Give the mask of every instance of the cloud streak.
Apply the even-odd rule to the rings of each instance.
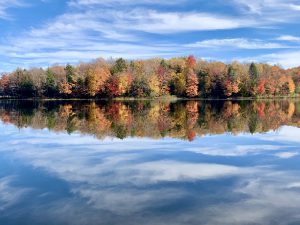
[[[27,5],[22,1],[20,0],[1,0],[0,3],[0,19],[10,19],[12,18],[7,12],[8,9],[16,7],[23,7]]]
[[[66,10],[59,15],[39,25],[34,25],[16,35],[7,34],[0,42],[0,59],[4,68],[11,70],[18,66],[26,67],[39,66],[47,66],[54,63],[76,63],[80,61],[87,61],[100,57],[123,57],[131,59],[136,58],[162,57],[179,56],[196,53],[201,49],[204,49],[202,57],[214,59],[224,58],[228,61],[240,56],[231,56],[228,52],[238,49],[245,59],[246,54],[253,56],[250,50],[259,50],[264,53],[266,59],[269,55],[268,62],[275,59],[270,52],[281,55],[281,49],[299,49],[297,35],[289,35],[277,33],[272,37],[266,38],[258,34],[268,31],[272,31],[300,18],[296,12],[298,6],[295,1],[289,0],[284,2],[279,0],[249,1],[239,1],[233,0],[223,4],[215,5],[216,10],[225,5],[236,9],[236,13],[230,13],[220,10],[211,11],[203,7],[199,10],[193,1],[180,0],[169,2],[142,0],[137,3],[130,0],[121,1],[117,0],[73,0],[68,2]],[[9,7],[20,7],[24,4],[18,0],[9,1],[5,0],[0,3],[0,14],[7,15],[6,12]],[[243,31],[251,30],[258,36],[249,38]],[[210,48],[218,51],[209,52]],[[207,7],[208,3],[200,2]],[[206,38],[206,34],[214,38]],[[182,4],[187,9],[182,9]],[[280,58],[277,63],[282,63]]]
[[[213,39],[201,41],[194,43],[186,45],[187,47],[202,48],[219,48],[217,49],[225,48],[229,48],[248,49],[275,49],[292,48],[292,46],[283,45],[279,43],[270,42],[266,42],[261,40],[253,39],[255,40],[250,40],[242,38],[236,38],[232,39]]]

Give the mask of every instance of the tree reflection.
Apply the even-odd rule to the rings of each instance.
[[[20,128],[29,127],[36,129],[40,129],[47,128],[52,131],[57,132],[67,132],[70,134],[74,132],[78,132],[85,134],[93,135],[98,138],[102,139],[108,136],[123,139],[127,137],[147,137],[157,139],[167,137],[178,138],[193,141],[196,136],[211,134],[220,134],[228,132],[235,134],[246,132],[250,133],[265,132],[277,129],[284,125],[296,126],[300,126],[300,102],[294,101],[284,100],[280,101],[179,101],[175,102],[161,101],[114,101],[110,102],[68,101],[43,101],[39,102],[31,101],[0,101],[0,117],[2,122],[6,124],[12,124]]]

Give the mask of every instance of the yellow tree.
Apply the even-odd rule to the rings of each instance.
[[[72,85],[67,82],[63,82],[61,83],[60,83],[58,87],[59,87],[59,90],[60,94],[67,95],[73,94],[72,93]]]
[[[288,85],[289,93],[292,94],[295,92],[296,87],[294,82],[292,78],[289,76],[287,82],[288,80]]]
[[[158,77],[157,78],[156,74],[152,74],[150,77],[149,75],[148,82],[151,94],[150,92],[150,95],[152,97],[156,97],[160,95],[160,85]]]
[[[87,94],[93,97],[99,93],[99,92],[104,90],[105,85],[110,76],[110,72],[109,69],[101,67],[97,65],[96,65],[88,69],[86,80],[87,88]]]

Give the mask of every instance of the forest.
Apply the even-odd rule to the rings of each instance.
[[[99,102],[91,101],[25,101],[5,100],[0,102],[0,120],[5,124],[12,124],[20,128],[48,129],[54,132],[66,132],[70,134],[75,132],[88,135],[93,135],[99,139],[103,139],[107,137],[115,137],[121,139],[128,137],[146,137],[154,139],[158,139],[166,137],[177,138],[185,140],[192,141],[198,136],[228,133],[232,134],[265,132],[278,129],[284,125],[300,127],[300,101],[296,100],[273,101],[275,100],[243,101],[173,101],[175,102],[157,100],[153,101],[149,100],[145,101],[103,101]]]
[[[220,62],[208,61],[197,59],[193,56],[165,59],[158,58],[143,60],[126,60],[122,58],[105,60],[100,58],[89,63],[80,63],[76,65],[54,65],[47,68],[16,69],[15,71],[8,73],[3,73],[0,80],[0,98],[62,98],[66,99],[77,98],[94,98],[98,99],[103,98],[156,98],[170,96],[181,98],[228,98],[251,97],[257,98],[261,97],[288,96],[296,96],[300,95],[300,68],[284,69],[277,65],[272,65],[257,63],[242,64],[238,62],[234,62],[227,64]]]

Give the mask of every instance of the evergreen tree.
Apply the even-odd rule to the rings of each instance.
[[[120,73],[126,71],[127,67],[127,63],[126,62],[123,58],[118,58],[120,59],[117,59],[115,63],[111,69],[111,73],[114,74]]]
[[[65,67],[67,82],[70,84],[74,84],[75,82],[75,78],[76,72],[75,74],[75,69],[72,65],[68,64],[67,63],[66,69]]]
[[[252,81],[256,81],[258,78],[258,71],[256,66],[255,63],[251,63],[249,70],[249,74]]]
[[[258,71],[256,65],[253,63],[252,62],[249,69],[250,83],[250,93],[255,96],[256,94],[257,96],[257,89],[256,85],[257,87],[258,77]]]
[[[48,68],[46,72],[46,82],[44,86],[44,94],[49,97],[53,97],[54,96],[56,91],[55,80],[54,74],[52,70]]]

